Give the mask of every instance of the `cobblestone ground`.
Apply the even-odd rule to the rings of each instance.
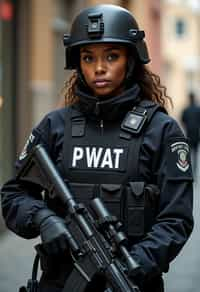
[[[200,274],[199,270],[200,264],[200,254],[199,250],[200,242],[200,204],[199,206],[200,200],[199,195],[200,179],[195,183],[194,206],[195,227],[191,237],[179,256],[172,262],[170,272],[165,277],[165,282],[166,292],[200,292]],[[34,250],[33,246],[38,242],[35,240],[25,240],[18,237],[10,232],[5,232],[0,237],[0,292],[17,292],[20,286],[26,283],[31,274],[32,262],[34,255]]]

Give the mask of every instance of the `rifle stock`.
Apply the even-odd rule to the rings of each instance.
[[[139,292],[139,288],[134,284],[132,276],[137,272],[140,267],[134,260],[129,253],[125,245],[126,238],[124,234],[118,230],[117,220],[107,210],[100,198],[92,199],[91,208],[94,214],[91,214],[82,204],[78,204],[74,199],[68,187],[63,180],[54,165],[45,149],[42,145],[37,145],[33,150],[25,164],[19,172],[18,177],[23,179],[34,165],[40,171],[45,183],[63,203],[67,210],[66,225],[68,236],[68,241],[74,263],[73,271],[66,281],[63,292],[71,291],[82,292],[86,290],[88,284],[92,281],[94,276],[98,273],[102,273],[105,277],[108,284],[108,291],[129,292]],[[120,263],[120,261],[113,249],[114,245],[123,259],[129,273],[125,272]],[[99,230],[104,228],[105,235]]]

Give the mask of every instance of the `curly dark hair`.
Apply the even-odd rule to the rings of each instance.
[[[144,100],[145,99],[151,100],[165,108],[167,110],[169,106],[169,105],[173,106],[172,99],[167,95],[167,91],[165,86],[161,84],[160,77],[151,71],[147,66],[137,62],[135,66],[134,71],[133,82],[135,82],[139,85],[141,90],[140,94]],[[69,105],[78,102],[78,98],[74,93],[74,89],[76,85],[77,79],[77,72],[73,70],[71,77],[66,81],[62,90],[62,94],[64,97],[64,102],[63,106]]]
[[[138,63],[136,63],[136,65],[134,69],[134,74],[133,78],[136,83],[139,84],[141,91],[140,96],[144,99],[146,99],[151,100],[165,108],[166,110],[170,107],[169,106],[173,107],[173,103],[171,97],[167,95],[167,89],[161,82],[159,75],[158,75],[154,73],[145,65]]]

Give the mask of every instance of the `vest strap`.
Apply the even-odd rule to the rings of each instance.
[[[131,143],[129,155],[130,159],[128,160],[127,173],[129,176],[127,181],[135,180],[136,181],[140,180],[139,175],[139,158],[140,148],[144,137],[145,131],[145,127],[147,127],[150,123],[154,115],[157,111],[166,112],[164,108],[150,100],[142,100],[139,105],[133,108],[132,111],[128,112],[125,118],[122,123],[121,128],[120,137],[128,140],[132,140]],[[132,119],[131,115],[134,115],[132,124],[130,120]],[[134,118],[136,121],[134,124]]]

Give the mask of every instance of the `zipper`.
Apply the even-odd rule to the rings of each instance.
[[[100,129],[101,135],[103,135],[104,129],[104,124],[103,120],[100,120]],[[99,104],[101,103],[97,102],[96,101],[95,110],[96,115],[98,115],[100,112]]]
[[[104,133],[104,121],[102,120],[100,120],[100,123],[101,135],[105,134]]]

